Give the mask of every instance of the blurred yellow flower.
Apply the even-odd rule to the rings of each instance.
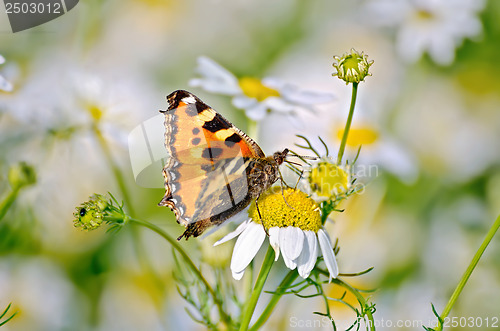
[[[259,102],[263,101],[269,97],[279,97],[280,93],[275,89],[270,88],[266,86],[258,79],[251,77],[244,77],[239,80],[239,84],[241,88],[243,93],[247,96],[251,98],[255,98]]]
[[[354,127],[350,129],[349,134],[347,141],[347,145],[351,147],[355,147],[356,148],[362,145],[364,146],[372,144],[376,142],[380,134],[374,128],[367,126],[361,126],[359,127]],[[341,140],[344,132],[344,128],[342,128],[337,131],[336,139]]]

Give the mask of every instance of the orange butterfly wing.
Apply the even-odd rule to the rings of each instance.
[[[247,206],[251,200],[248,194],[247,174],[248,160],[266,158],[260,147],[252,139],[191,93],[179,89],[166,97],[170,107],[165,111],[161,111],[165,114],[165,145],[169,156],[163,170],[166,192],[164,197],[159,205],[170,207],[174,212],[179,223],[186,226],[198,222],[204,222],[209,224],[198,224],[203,228],[192,234],[196,236],[209,225],[218,224]]]

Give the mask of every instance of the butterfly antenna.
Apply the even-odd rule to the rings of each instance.
[[[315,153],[318,156],[304,156],[300,155],[295,152],[290,150],[289,153],[288,157],[296,157],[298,158],[303,162],[309,165],[312,165],[306,160],[316,160],[320,159],[320,158],[319,154]]]
[[[321,157],[313,156],[302,156],[297,154],[293,154],[288,157],[297,157],[302,159],[313,160],[317,160]]]

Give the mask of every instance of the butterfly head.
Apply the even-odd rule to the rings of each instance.
[[[286,159],[287,155],[289,152],[290,151],[286,148],[281,152],[275,152],[273,155],[273,157],[275,161],[278,165],[281,165]]]

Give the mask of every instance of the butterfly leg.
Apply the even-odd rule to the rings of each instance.
[[[269,237],[269,235],[268,231],[264,225],[263,222],[259,207],[258,206],[258,201],[259,197],[257,197],[257,199],[255,201],[256,208],[258,213],[259,217],[260,220],[264,230],[267,236]]]
[[[296,190],[299,183],[303,175],[304,171],[305,170],[301,170],[301,172],[297,181],[295,185],[294,190]]]
[[[286,205],[293,210],[295,210],[287,201],[284,195],[284,189],[283,184],[284,182],[282,178],[280,178],[281,188],[281,193],[282,195]],[[288,184],[287,186],[289,187]],[[286,186],[286,183],[285,184]]]
[[[285,182],[281,173],[281,171],[282,170],[278,169],[279,175],[281,181],[281,185],[283,188],[283,183],[286,187],[287,185],[287,188],[293,188]]]

